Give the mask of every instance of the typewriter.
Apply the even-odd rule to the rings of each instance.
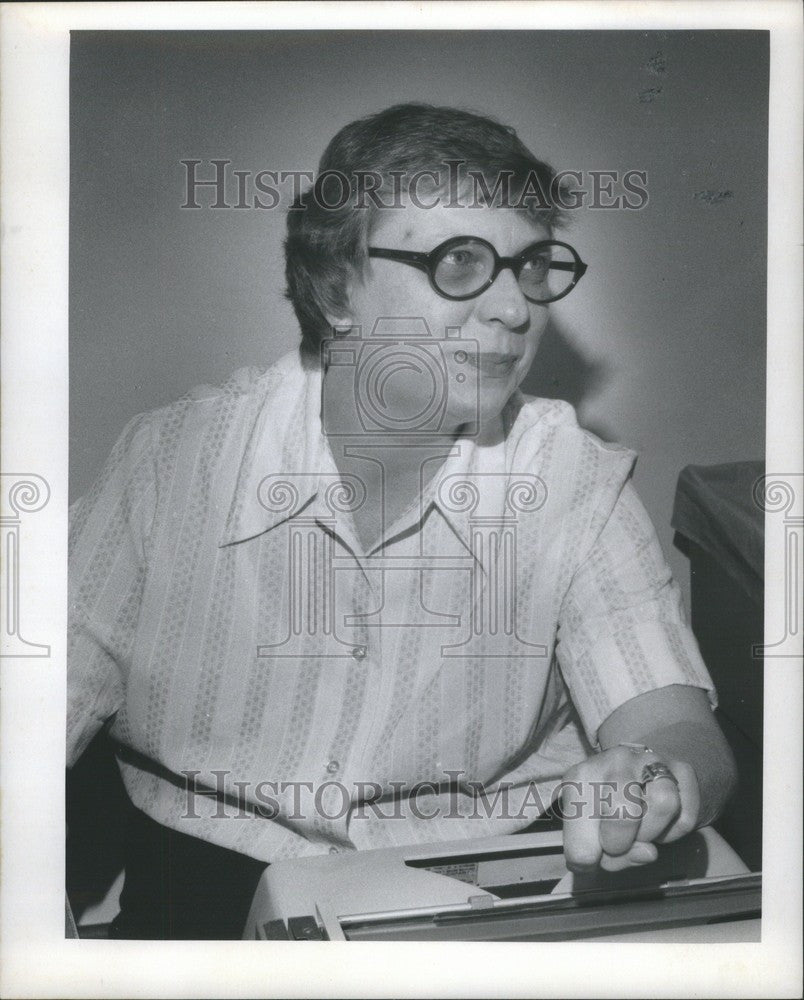
[[[253,940],[351,940],[555,941],[580,939],[630,941],[759,941],[762,874],[750,872],[737,855],[712,828],[705,828],[675,843],[663,846],[655,863],[617,873],[572,874],[564,864],[560,829],[492,838],[310,857],[273,863],[262,875],[251,908],[243,937]]]

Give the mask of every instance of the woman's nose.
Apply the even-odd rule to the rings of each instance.
[[[486,322],[497,320],[512,329],[525,325],[530,317],[529,304],[522,292],[511,268],[504,268],[498,275],[493,284],[482,294],[478,303],[479,317]]]

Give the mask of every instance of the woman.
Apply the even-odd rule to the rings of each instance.
[[[72,761],[108,718],[127,792],[137,810],[119,922],[121,936],[238,936],[256,879],[264,864],[284,857],[517,831],[560,800],[569,867],[618,869],[655,860],[657,842],[675,839],[714,818],[734,784],[733,761],[710,711],[712,688],[651,526],[629,482],[634,455],[581,431],[567,403],[523,398],[517,389],[532,363],[552,305],[579,283],[587,266],[561,238],[561,195],[553,170],[530,154],[509,127],[457,109],[403,104],[343,128],[324,152],[317,182],[288,212],[287,288],[301,327],[302,347],[265,372],[240,372],[221,390],[205,389],[129,425],[93,492],[75,507],[73,522],[69,743]]]

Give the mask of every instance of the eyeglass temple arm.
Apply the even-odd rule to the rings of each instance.
[[[555,260],[549,262],[548,268],[563,271],[570,271],[578,273],[582,275],[587,269],[587,265],[581,261],[553,261]]]
[[[430,254],[410,251],[380,248],[369,248],[368,253],[368,257],[387,259],[400,262],[405,262],[425,270],[429,269],[429,262]]]
[[[586,272],[588,265],[582,261],[578,260],[577,262],[557,261],[551,261],[549,265],[550,269],[573,272],[576,276],[576,280],[580,279]]]
[[[587,264],[579,260],[570,262],[564,261],[550,261],[548,265],[549,269],[562,271],[573,272],[576,276],[576,280],[583,276],[587,269]],[[517,266],[522,267],[526,259],[520,258],[499,258],[498,271],[506,267],[512,267]]]

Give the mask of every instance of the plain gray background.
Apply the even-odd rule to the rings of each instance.
[[[513,125],[527,146],[560,170],[645,170],[650,201],[641,211],[581,209],[563,237],[576,246],[590,270],[574,294],[553,306],[550,329],[523,389],[573,401],[585,426],[640,452],[635,480],[678,579],[687,591],[688,561],[672,547],[671,512],[676,479],[682,467],[764,457],[768,49],[767,32],[73,32],[71,40],[71,375],[70,478],[72,499],[85,492],[124,425],[136,413],[169,402],[201,382],[218,382],[238,366],[269,364],[298,343],[298,328],[283,291],[284,210],[186,210],[184,159],[230,159],[232,170],[314,170],[326,142],[347,121],[401,101],[420,100],[473,108]],[[206,161],[197,175],[213,176]]]

